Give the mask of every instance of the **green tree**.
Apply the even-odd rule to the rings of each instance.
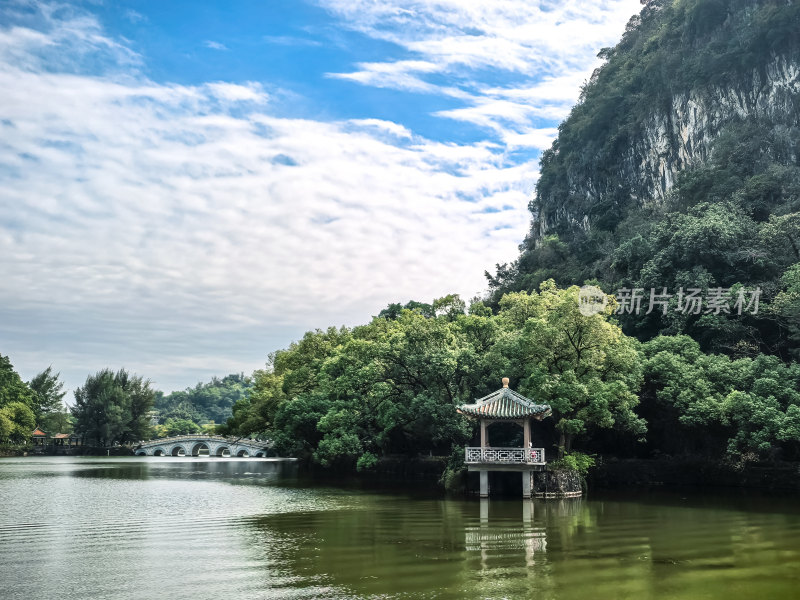
[[[11,363],[9,357],[0,355],[0,407],[12,402],[20,402],[32,409],[36,406],[36,398],[30,387],[23,382]]]
[[[66,393],[63,389],[64,385],[59,378],[61,373],[53,373],[51,365],[33,377],[28,385],[35,394],[36,398],[36,404],[34,408],[34,413],[38,423],[45,431],[52,432],[56,429],[60,432],[66,432],[64,425],[68,425],[68,421],[65,417],[65,407],[63,403],[63,398]]]
[[[322,435],[313,457],[320,463],[351,462],[358,468],[368,468],[381,455],[396,453],[410,455],[429,452],[448,453],[453,443],[462,443],[469,438],[469,426],[455,411],[455,406],[466,399],[473,390],[471,382],[478,372],[475,350],[465,332],[465,326],[479,321],[481,317],[464,315],[464,304],[454,295],[433,302],[440,312],[437,317],[426,317],[416,310],[405,310],[393,321],[375,320],[369,325],[354,329],[352,339],[322,365],[318,394],[328,402],[328,409],[316,425]]]
[[[796,458],[800,449],[800,430],[796,427],[800,406],[800,365],[794,363],[787,365],[775,357],[763,355],[734,359],[723,355],[702,353],[698,344],[687,336],[660,336],[642,345],[646,383],[642,406],[652,425],[652,445],[661,452],[696,454],[715,457],[725,453],[735,457],[749,452],[768,458],[781,451]]]
[[[201,432],[202,428],[193,421],[188,419],[178,419],[170,418],[164,423],[163,427],[164,433],[166,437],[172,436],[192,434]]]
[[[0,355],[0,442],[22,443],[29,440],[36,423],[34,412],[37,402],[36,394],[22,380],[7,357]]]
[[[169,419],[188,419],[200,424],[210,421],[223,422],[232,415],[232,407],[238,402],[247,398],[252,387],[252,379],[242,374],[230,374],[221,378],[213,377],[211,381],[206,383],[199,383],[182,391],[176,391],[166,395],[160,392],[156,395],[155,407],[159,412],[162,423]]]
[[[636,340],[625,335],[610,318],[615,303],[611,297],[604,312],[587,316],[580,312],[578,299],[579,287],[560,289],[550,280],[540,285],[540,293],[509,293],[501,299],[499,317],[507,332],[501,351],[508,357],[513,371],[522,381],[521,391],[552,407],[556,430],[560,433],[559,448],[560,457],[571,450],[575,438],[597,429],[616,428],[642,438],[646,430],[646,424],[635,412],[642,375]]]
[[[791,266],[782,276],[781,281],[783,289],[777,295],[770,309],[771,313],[775,315],[786,329],[793,344],[791,352],[795,359],[800,359],[800,262]]]
[[[105,446],[117,443],[121,444],[149,438],[149,426],[147,414],[153,407],[155,393],[150,387],[150,382],[139,376],[131,375],[123,369],[116,372],[106,369],[88,377],[84,385],[75,390],[75,405],[71,408],[75,421],[75,431],[82,436],[85,442]]]
[[[357,328],[309,332],[302,340],[273,355],[266,370],[256,372],[252,395],[234,407],[232,418],[219,430],[242,435],[256,433],[270,436],[279,452],[311,459],[323,465],[347,465],[362,469],[371,467],[379,457],[387,454],[450,453],[452,443],[463,443],[470,437],[470,424],[456,413],[455,405],[487,392],[488,381],[499,381],[502,373],[492,362],[505,358],[488,353],[499,330],[490,310],[476,302],[470,315],[464,313],[465,304],[455,295],[435,300],[427,312],[415,306],[380,316],[367,325]]]
[[[18,401],[11,401],[0,408],[0,440],[5,440],[17,444],[27,442],[30,438],[35,425],[35,418],[32,410],[25,403]]]

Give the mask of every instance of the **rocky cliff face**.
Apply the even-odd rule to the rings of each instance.
[[[800,126],[800,61],[776,55],[769,63],[739,79],[733,84],[708,86],[673,96],[668,109],[654,110],[641,126],[639,134],[616,161],[616,168],[612,170],[585,168],[567,175],[570,201],[545,197],[533,201],[534,219],[531,240],[534,246],[550,231],[564,225],[588,230],[592,220],[586,210],[586,206],[598,206],[607,195],[628,195],[631,201],[640,205],[663,201],[681,171],[705,163],[711,154],[713,143],[728,124],[746,120],[768,123],[778,137],[788,136],[792,129]],[[794,148],[789,159],[793,164],[797,162],[798,149]]]

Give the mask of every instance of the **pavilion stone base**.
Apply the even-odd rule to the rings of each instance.
[[[499,472],[515,472],[520,473],[522,484],[522,496],[525,498],[532,498],[534,490],[534,474],[541,472],[545,467],[542,465],[509,464],[507,465],[468,465],[468,472],[479,472],[479,493],[480,497],[490,497],[489,474],[490,471]]]
[[[533,493],[536,498],[569,498],[582,496],[583,490],[581,480],[577,473],[572,471],[558,470],[553,471],[543,471],[532,474],[532,483]]]

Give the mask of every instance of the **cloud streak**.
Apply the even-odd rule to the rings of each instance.
[[[182,387],[211,374],[260,366],[268,353],[309,328],[362,322],[391,301],[426,300],[454,291],[470,296],[483,288],[482,269],[513,257],[527,227],[526,205],[535,179],[534,166],[510,162],[501,146],[487,142],[459,145],[424,139],[398,123],[372,118],[326,122],[275,115],[269,93],[261,84],[216,82],[193,86],[156,83],[140,75],[116,41],[103,39],[98,24],[83,15],[79,20],[49,21],[47,31],[18,27],[3,30],[0,39],[0,87],[7,91],[0,101],[0,215],[0,342],[27,378],[51,362],[75,387],[87,373],[105,366],[124,366],[153,378],[162,389]],[[103,75],[82,74],[81,63],[52,71],[42,56],[66,47],[84,62],[90,52],[108,67]]]
[[[566,2],[533,2],[513,0],[497,0],[490,2],[465,2],[461,0],[405,0],[378,3],[367,0],[319,0],[320,5],[339,17],[347,26],[372,38],[397,44],[413,57],[402,61],[359,63],[355,71],[329,75],[365,85],[458,98],[464,102],[462,107],[436,112],[437,116],[476,125],[496,135],[499,142],[540,150],[551,139],[552,122],[542,126],[542,120],[555,121],[563,119],[578,98],[580,87],[601,62],[595,58],[599,48],[616,43],[628,19],[640,9],[639,0],[573,0]],[[486,78],[499,78],[502,73],[514,82],[512,87],[487,86]],[[436,81],[444,75],[457,85],[442,85]]]
[[[223,43],[211,40],[207,40],[203,42],[204,46],[210,49],[222,51],[226,51],[230,49]]]

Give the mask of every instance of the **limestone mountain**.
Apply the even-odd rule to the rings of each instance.
[[[495,298],[506,291],[536,288],[544,279],[553,278],[562,285],[593,281],[612,294],[621,287],[667,290],[670,310],[620,317],[626,330],[644,339],[659,333],[689,333],[708,349],[747,354],[763,351],[787,357],[797,352],[800,287],[800,50],[800,2],[789,0],[650,0],[629,23],[620,43],[599,53],[605,62],[584,86],[580,100],[563,123],[551,148],[543,153],[535,198],[530,203],[532,226],[516,262],[487,275]],[[742,315],[702,310],[699,315],[677,311],[675,292],[680,289],[724,290],[731,300],[757,288],[761,292],[759,313]]]

